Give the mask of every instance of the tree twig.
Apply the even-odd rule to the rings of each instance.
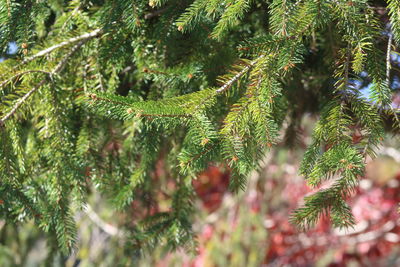
[[[386,64],[386,81],[387,85],[389,88],[390,90],[390,77],[391,63],[390,59],[392,42],[393,40],[393,33],[389,33],[388,46],[387,45]],[[393,107],[392,102],[392,98],[389,105],[389,106],[391,110],[393,113],[394,119],[396,120],[398,128],[400,125],[400,121],[398,117],[397,113]]]
[[[4,122],[14,115],[20,106],[22,106],[29,97],[34,93],[43,85],[47,82],[48,78],[44,78],[46,79],[43,79],[35,86],[16,102],[12,109],[3,117],[0,120],[0,126],[4,125]],[[69,58],[89,39],[87,39],[80,42],[73,47],[70,51],[56,66],[49,74],[50,80],[53,75],[58,73],[62,71],[68,61]]]
[[[20,65],[25,64],[37,58],[48,54],[57,49],[80,41],[85,40],[91,39],[98,36],[103,33],[102,29],[97,29],[93,31],[88,33],[83,34],[79,36],[74,37],[62,42],[42,50],[34,55],[31,56],[24,59]]]
[[[261,58],[265,57],[265,55],[261,55],[244,68],[227,82],[222,86],[218,89],[216,91],[217,94],[224,92],[230,88],[235,82],[245,74],[252,68],[256,65],[256,64]]]
[[[393,37],[392,33],[389,33],[388,46],[387,46],[386,63],[386,81],[389,87],[390,81],[390,76],[391,64],[390,59],[391,49]]]
[[[51,73],[46,71],[40,70],[29,70],[22,72],[18,73],[6,80],[0,83],[0,89],[8,83],[15,79],[19,78],[21,76],[26,75],[24,74],[35,73],[43,73],[49,75],[51,75]]]

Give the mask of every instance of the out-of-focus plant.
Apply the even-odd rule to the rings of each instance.
[[[367,164],[367,179],[362,180],[351,203],[356,222],[355,227],[344,231],[332,230],[329,219],[324,217],[313,230],[306,232],[299,232],[288,222],[286,214],[297,207],[298,203],[303,196],[312,193],[303,183],[301,177],[294,177],[299,159],[299,154],[280,149],[274,153],[275,158],[268,163],[260,174],[252,176],[247,192],[236,197],[226,193],[223,202],[215,201],[220,207],[204,215],[207,223],[200,226],[199,247],[198,255],[191,257],[183,252],[169,254],[162,260],[152,260],[160,266],[330,266],[346,266],[351,263],[355,266],[399,266],[400,246],[400,217],[397,211],[397,204],[400,200],[400,154],[395,148],[386,147],[381,150],[381,154],[389,154]],[[213,177],[218,177],[219,173],[214,170],[209,173],[217,176],[203,177],[203,183],[213,188]],[[204,204],[217,199],[210,193],[210,199],[203,199]]]

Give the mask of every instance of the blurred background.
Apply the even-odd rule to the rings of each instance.
[[[173,252],[165,251],[162,244],[154,244],[154,249],[147,251],[140,257],[128,248],[123,229],[127,222],[133,224],[143,216],[167,210],[170,202],[169,193],[174,190],[174,179],[170,177],[161,158],[152,179],[157,179],[159,196],[145,208],[134,202],[128,212],[118,212],[93,188],[86,208],[76,210],[79,233],[76,252],[68,257],[60,255],[49,258],[49,254],[58,252],[48,247],[42,233],[30,223],[18,226],[0,221],[0,266],[191,266],[195,267],[208,266],[400,266],[400,217],[398,211],[400,199],[400,147],[398,141],[389,135],[383,146],[379,149],[379,157],[373,160],[368,160],[366,172],[353,196],[348,200],[353,210],[357,223],[354,228],[345,230],[332,229],[327,218],[322,218],[316,228],[306,231],[301,231],[289,223],[291,212],[302,203],[303,197],[312,192],[303,177],[298,176],[298,168],[316,118],[305,116],[295,146],[289,149],[283,143],[274,148],[262,164],[262,169],[249,177],[247,190],[234,195],[228,191],[229,171],[225,166],[211,166],[192,183],[195,190],[194,205],[197,210],[194,227],[198,248],[183,248]],[[101,179],[101,177],[91,177],[88,172],[88,179]]]

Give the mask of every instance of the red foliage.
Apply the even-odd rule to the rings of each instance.
[[[265,217],[265,224],[268,229],[269,237],[266,245],[265,264],[272,264],[278,266],[288,265],[295,266],[311,266],[321,258],[327,251],[334,251],[332,262],[327,266],[346,266],[350,262],[355,262],[362,266],[374,264],[381,266],[381,261],[394,251],[395,247],[399,248],[400,240],[400,223],[397,209],[400,198],[400,173],[396,178],[391,180],[389,184],[383,185],[367,180],[362,182],[350,204],[357,223],[355,227],[344,232],[332,229],[329,218],[322,218],[315,228],[306,232],[301,232],[288,222],[288,217],[291,211],[299,205],[303,198],[311,190],[302,182],[293,182],[290,178],[285,179],[286,183],[285,189],[281,188],[280,198],[284,200],[285,209],[270,207]],[[216,167],[211,167],[200,175],[198,180],[192,183],[207,210],[212,211],[220,206],[223,194],[226,190],[229,179],[229,174],[221,171]],[[205,226],[200,241],[199,256],[192,262],[194,267],[203,260],[207,244],[214,232],[214,225],[210,224]],[[269,192],[262,193],[260,189],[254,196],[250,194],[246,200],[252,212],[259,213],[264,193],[268,196]],[[267,179],[267,187],[272,189],[278,186],[276,179]],[[232,229],[234,229],[235,222],[232,222]]]
[[[192,184],[196,193],[201,200],[205,209],[210,212],[212,212],[219,208],[220,204],[221,205],[224,193],[227,191],[229,183],[229,171],[227,170],[223,171],[221,167],[213,166],[209,166],[207,169],[198,175],[197,179],[193,180]]]
[[[305,233],[301,233],[288,223],[286,216],[279,212],[273,212],[267,215],[274,222],[274,226],[269,229],[272,236],[268,253],[265,260],[266,263],[277,260],[282,264],[296,263],[297,266],[302,265],[306,266],[311,262],[315,262],[321,255],[330,249],[336,250],[334,261],[328,266],[344,266],[350,261],[355,261],[363,266],[368,263],[379,262],[379,260],[391,253],[395,246],[398,246],[400,241],[400,230],[399,215],[396,208],[400,200],[400,175],[389,184],[391,185],[379,186],[376,184],[372,184],[366,189],[359,188],[358,192],[351,204],[357,223],[354,229],[349,229],[348,233],[337,232],[333,231],[327,218],[322,218],[316,228]],[[296,206],[300,199],[293,195],[289,198],[290,206]],[[300,192],[304,189],[301,185],[298,190],[292,188],[291,192]],[[296,184],[288,185],[289,187],[296,187]]]

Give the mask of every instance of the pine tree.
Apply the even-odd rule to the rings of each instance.
[[[120,210],[128,212],[128,207],[135,201],[146,207],[155,199],[159,188],[152,176],[161,157],[176,186],[171,194],[169,211],[148,215],[133,225],[127,223],[125,234],[130,246],[140,252],[161,243],[172,249],[181,246],[193,247],[192,217],[194,213],[192,180],[211,164],[226,164],[231,171],[230,186],[231,191],[246,190],[246,176],[259,167],[261,161],[272,147],[283,140],[289,145],[294,143],[303,115],[312,114],[320,116],[300,169],[310,186],[318,188],[327,180],[331,181],[330,185],[305,198],[305,204],[292,214],[291,221],[301,228],[313,227],[322,214],[329,214],[334,227],[348,227],[354,225],[354,219],[346,200],[356,188],[358,179],[363,175],[366,157],[373,157],[388,128],[397,133],[398,115],[392,104],[391,81],[398,71],[391,68],[391,59],[400,43],[400,3],[396,0],[379,1],[355,0],[252,0],[174,0],[58,1],[6,0],[0,2],[0,50],[5,59],[0,65],[0,175],[1,217],[11,223],[22,223],[31,220],[47,234],[52,249],[70,253],[76,241],[76,227],[73,215],[76,210],[83,209],[93,187],[99,190]],[[18,47],[18,53],[10,53],[10,43]],[[361,91],[366,85],[370,91],[369,99]]]

